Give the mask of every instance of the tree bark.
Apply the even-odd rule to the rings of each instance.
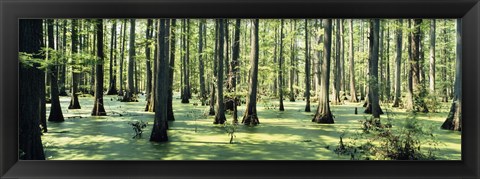
[[[204,35],[205,27],[205,20],[201,19],[199,25],[199,31],[198,54],[199,72],[199,76],[200,92],[200,96],[201,104],[202,106],[206,105],[207,96],[205,86],[204,66],[203,46],[204,40],[203,33]]]
[[[135,23],[136,19],[130,19],[130,26],[129,47],[129,54],[128,67],[127,74],[128,72],[127,81],[128,89],[127,89],[123,99],[122,102],[137,102],[137,100],[135,94],[135,90],[134,77],[135,60],[136,56],[135,51]]]
[[[397,21],[399,27],[397,27],[396,32],[396,46],[395,73],[395,92],[394,101],[392,107],[399,107],[400,105],[401,99],[401,66],[402,46],[402,33],[403,21],[404,20],[400,19]]]
[[[154,40],[154,50],[153,57],[152,84],[150,91],[150,94],[145,111],[151,112],[155,112],[155,101],[156,97],[155,93],[156,85],[156,77],[157,67],[156,69],[158,58],[158,20],[153,20],[153,26],[154,26],[152,30],[152,37]]]
[[[68,108],[69,109],[81,109],[81,107],[78,100],[78,94],[79,74],[78,70],[75,65],[73,65],[72,68],[72,92],[70,104]],[[78,49],[78,31],[77,27],[78,25],[78,20],[73,18],[72,23],[72,36],[71,34],[72,42],[72,53],[74,57],[72,59],[72,64],[77,64],[76,63],[76,54],[77,56],[79,52]]]
[[[126,26],[127,21],[126,18],[123,22],[122,27],[123,25],[122,32],[123,30],[122,40],[121,55],[120,62],[119,79],[119,83],[120,83],[119,87],[119,91],[118,95],[120,96],[123,96],[124,94],[124,90],[123,85],[124,87],[123,72],[124,60],[125,54],[125,50],[126,32]]]
[[[284,19],[281,19],[280,38],[280,48],[278,62],[279,67],[278,72],[278,86],[279,104],[279,109],[280,111],[284,111],[283,96],[283,70],[282,66],[283,60],[283,42],[284,34],[283,36]]]
[[[187,19],[183,19],[182,22],[182,27],[183,31],[182,36],[182,52],[183,50],[182,57],[182,74],[183,78],[182,82],[181,103],[189,103],[189,90],[188,77],[189,79],[188,72],[188,43],[188,32],[187,23],[188,25]]]
[[[371,93],[372,93],[370,101],[371,101],[372,113],[373,118],[379,118],[380,114],[379,95],[378,71],[379,51],[379,42],[380,20],[378,19],[372,19],[371,22],[373,33],[373,37],[370,37],[371,40],[373,40],[373,46],[371,58],[372,63],[371,61],[372,66],[370,68],[371,77],[370,82],[370,86],[369,88]]]
[[[146,41],[147,41],[145,49],[146,57],[146,93],[147,107],[145,111],[148,111],[149,101],[151,95],[152,87],[152,80],[151,53],[151,48],[150,48],[152,43],[151,42],[153,34],[153,29],[152,27],[153,21],[152,19],[148,19],[147,22],[146,37]]]
[[[379,92],[378,73],[379,49],[380,40],[379,42],[380,34],[380,19],[371,19],[370,22],[369,48],[369,65],[368,96],[366,108],[364,112],[368,114],[372,114],[373,118],[379,118],[383,112],[379,104]]]
[[[150,141],[157,142],[164,142],[168,141],[167,128],[167,112],[168,90],[168,85],[156,85],[155,90],[156,90],[155,103],[155,118],[153,127],[152,132],[150,137]],[[166,19],[160,19],[159,22],[158,42],[158,46],[159,51],[157,59],[158,61],[156,67],[157,71],[156,76],[156,84],[160,84],[166,82],[169,76],[168,74],[169,72],[168,68],[169,64],[165,49],[165,33],[166,29],[165,24]]]
[[[258,37],[259,19],[254,19],[253,22],[252,30],[251,45],[250,62],[252,66],[251,65],[250,74],[250,80],[249,88],[248,99],[244,116],[242,122],[243,124],[248,125],[255,125],[259,124],[259,120],[257,115],[256,106],[257,94],[258,72],[259,49],[258,40],[259,42]]]
[[[110,52],[110,56],[109,75],[109,89],[107,93],[107,95],[113,95],[118,94],[118,92],[116,88],[116,78],[114,73],[115,69],[114,70],[115,58],[114,53],[116,50],[116,32],[117,22],[116,20],[112,20],[114,21],[112,25],[111,31]]]
[[[214,124],[222,124],[226,121],[225,112],[223,90],[223,74],[224,66],[223,68],[224,48],[224,38],[225,40],[224,27],[225,19],[219,19],[218,18],[217,23],[219,23],[219,36],[218,43],[219,41],[217,52],[218,50],[218,59],[217,64],[218,62],[217,77],[217,88],[216,109],[216,114]]]
[[[355,81],[355,77],[354,58],[354,45],[353,40],[354,42],[353,35],[353,19],[350,19],[349,23],[350,37],[350,50],[350,57],[349,64],[350,82],[350,102],[358,103],[359,101],[359,100],[356,93],[356,89],[355,85],[356,85]]]
[[[456,59],[455,84],[454,88],[455,92],[453,101],[451,106],[450,111],[445,121],[440,128],[449,130],[462,131],[462,44],[462,38],[461,34],[462,30],[462,24],[461,19],[456,19],[456,37],[457,35],[456,44]]]
[[[168,88],[167,107],[167,120],[170,121],[174,121],[175,119],[173,111],[173,78],[175,59],[175,48],[176,42],[175,38],[176,30],[175,31],[176,25],[176,19],[167,19],[166,22],[166,29],[167,31],[165,33],[169,40],[166,44],[170,46],[170,48],[166,47],[167,49],[165,53],[167,56],[169,52],[170,54],[169,61],[168,84]]]
[[[336,39],[335,50],[335,58],[334,77],[334,83],[333,100],[333,104],[337,105],[341,104],[340,92],[341,80],[341,74],[340,69],[341,71],[340,65],[341,67],[340,60],[340,19],[336,19],[335,25],[336,29],[335,32],[336,36],[335,41]]]
[[[60,73],[60,82],[59,87],[60,85],[59,95],[62,96],[67,96],[66,89],[65,84],[66,86],[66,72],[67,70],[66,65],[68,60],[67,58],[63,58],[61,68],[62,69]],[[65,56],[66,56],[66,47],[67,49],[66,41],[67,37],[66,32],[67,24],[67,20],[63,20],[62,35],[62,55]]]
[[[61,108],[59,99],[58,80],[57,72],[58,64],[58,60],[55,56],[55,61],[54,65],[51,65],[49,69],[49,73],[51,82],[51,94],[50,92],[51,98],[51,107],[49,116],[48,121],[63,122],[64,120],[63,114]],[[48,45],[49,49],[54,47],[53,25],[53,19],[49,19],[47,20],[48,28]],[[48,131],[46,123],[43,126],[43,131],[46,132]],[[49,57],[53,57],[52,56],[49,52]]]
[[[42,103],[41,98],[45,98],[38,89],[42,87],[40,81],[45,80],[42,70],[38,69],[41,64],[35,63],[31,66],[21,63],[19,66],[19,95],[19,112],[19,134],[19,151],[24,154],[18,157],[22,160],[45,160],[44,151],[41,138],[40,120]],[[34,54],[33,58],[44,58],[38,55],[42,47],[43,31],[41,19],[21,19],[19,22],[19,52],[23,52],[31,54]]]
[[[332,27],[332,19],[323,19],[325,27],[324,40],[324,60],[322,61],[321,85],[321,90],[318,101],[318,107],[315,115],[311,122],[334,124],[333,114],[331,112],[329,104],[329,90],[330,68],[331,47]]]
[[[309,43],[309,39],[308,32],[309,34],[308,27],[308,19],[305,19],[305,86],[306,84],[305,91],[305,97],[306,103],[305,112],[309,112],[311,111],[310,106],[310,84],[311,86],[310,79],[310,68]]]
[[[103,37],[103,20],[101,19],[97,19],[96,25],[97,41],[97,56],[98,60],[96,62],[95,84],[94,102],[93,109],[91,115],[94,116],[103,116],[107,115],[104,108],[103,95],[103,91],[104,71],[103,66],[104,62]]]
[[[293,37],[291,41],[291,47],[290,51],[291,51],[290,65],[290,69],[289,90],[289,100],[290,102],[294,102],[295,100],[294,88],[293,88],[295,77],[295,67],[296,49],[296,41],[295,43],[296,37],[296,32],[295,34],[296,28],[296,21],[297,20],[293,19],[293,28],[291,29],[293,33]]]
[[[419,112],[428,113],[428,108],[424,100],[424,99],[426,95],[425,86],[421,83],[420,78],[420,48],[419,50],[420,44],[420,30],[421,32],[420,26],[422,22],[422,19],[415,19],[414,22],[414,30],[412,36],[412,60],[411,64],[412,82],[413,91],[414,105],[413,109],[415,112]]]
[[[434,93],[435,91],[435,42],[436,36],[435,31],[436,27],[436,23],[435,19],[433,19],[431,20],[430,31],[430,63],[429,68],[430,66],[429,75],[429,88],[431,93]]]

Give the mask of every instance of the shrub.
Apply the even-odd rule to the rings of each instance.
[[[334,152],[340,155],[350,155],[352,160],[368,160],[372,159],[383,160],[435,160],[438,142],[432,132],[433,128],[425,129],[415,117],[408,117],[400,128],[394,129],[381,124],[379,119],[370,119],[362,122],[362,132],[355,135],[348,142],[344,142],[344,134],[341,134],[339,144],[334,151]],[[425,147],[425,145],[430,145],[434,147]]]

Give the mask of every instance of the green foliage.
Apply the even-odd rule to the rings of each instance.
[[[439,142],[433,134],[433,127],[426,128],[413,116],[406,118],[403,125],[396,129],[382,125],[381,124],[379,119],[370,119],[366,121],[362,121],[363,127],[362,125],[363,132],[355,134],[348,142],[344,142],[343,139],[345,133],[341,135],[338,147],[333,151],[340,155],[350,155],[352,160],[424,160],[436,160],[436,153]],[[368,128],[364,128],[366,124],[369,124]],[[429,145],[429,147],[424,146]]]
[[[131,138],[141,138],[143,131],[143,129],[147,127],[148,123],[148,122],[139,121],[135,121],[133,122],[128,122],[129,125],[131,125],[135,135]]]
[[[235,133],[237,130],[238,124],[233,122],[229,123],[227,121],[224,125],[224,128],[226,132],[230,138],[229,143],[231,144],[235,143],[232,141],[234,140],[232,139],[236,137]]]

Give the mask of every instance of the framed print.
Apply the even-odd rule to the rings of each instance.
[[[220,178],[317,178],[426,178],[478,178],[478,80],[479,4],[475,1],[321,1],[271,1],[98,1],[2,1],[1,70],[1,176],[7,178],[129,177],[188,178],[197,177]]]

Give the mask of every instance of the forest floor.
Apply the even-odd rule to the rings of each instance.
[[[60,123],[48,122],[49,132],[42,136],[46,156],[48,160],[349,160],[351,156],[338,155],[333,151],[339,145],[339,137],[345,133],[345,138],[361,130],[361,121],[368,117],[363,111],[362,103],[349,103],[331,106],[335,119],[335,124],[319,124],[311,122],[316,108],[316,103],[312,102],[312,112],[304,112],[305,102],[301,100],[294,102],[284,101],[285,111],[264,107],[278,105],[278,100],[257,103],[257,109],[260,125],[253,127],[238,125],[233,144],[229,144],[230,138],[223,125],[213,125],[213,116],[204,115],[209,106],[192,105],[199,102],[191,99],[190,104],[181,104],[177,93],[173,100],[175,118],[175,122],[169,122],[169,142],[163,143],[151,143],[149,139],[154,118],[154,113],[144,111],[146,102],[144,96],[140,96],[140,102],[123,103],[116,100],[117,95],[109,95],[104,97],[105,109],[108,116],[94,117],[90,115],[93,104],[93,97],[79,97],[82,109],[74,110],[67,109],[71,97],[60,97],[65,122]],[[433,133],[440,143],[438,149],[437,160],[461,160],[461,132],[441,130],[440,127],[447,115],[448,104],[444,103],[441,111],[436,113],[418,114],[417,119],[425,126],[433,126]],[[394,117],[392,121],[393,127],[401,125],[408,113],[401,110],[390,108],[385,109]],[[132,138],[134,134],[132,127],[127,122],[141,121],[148,122],[141,138]],[[240,122],[245,106],[243,103],[237,110]],[[227,123],[232,121],[232,114],[227,112]],[[353,114],[356,106],[358,110],[358,115]],[[51,104],[47,104],[47,114]]]

